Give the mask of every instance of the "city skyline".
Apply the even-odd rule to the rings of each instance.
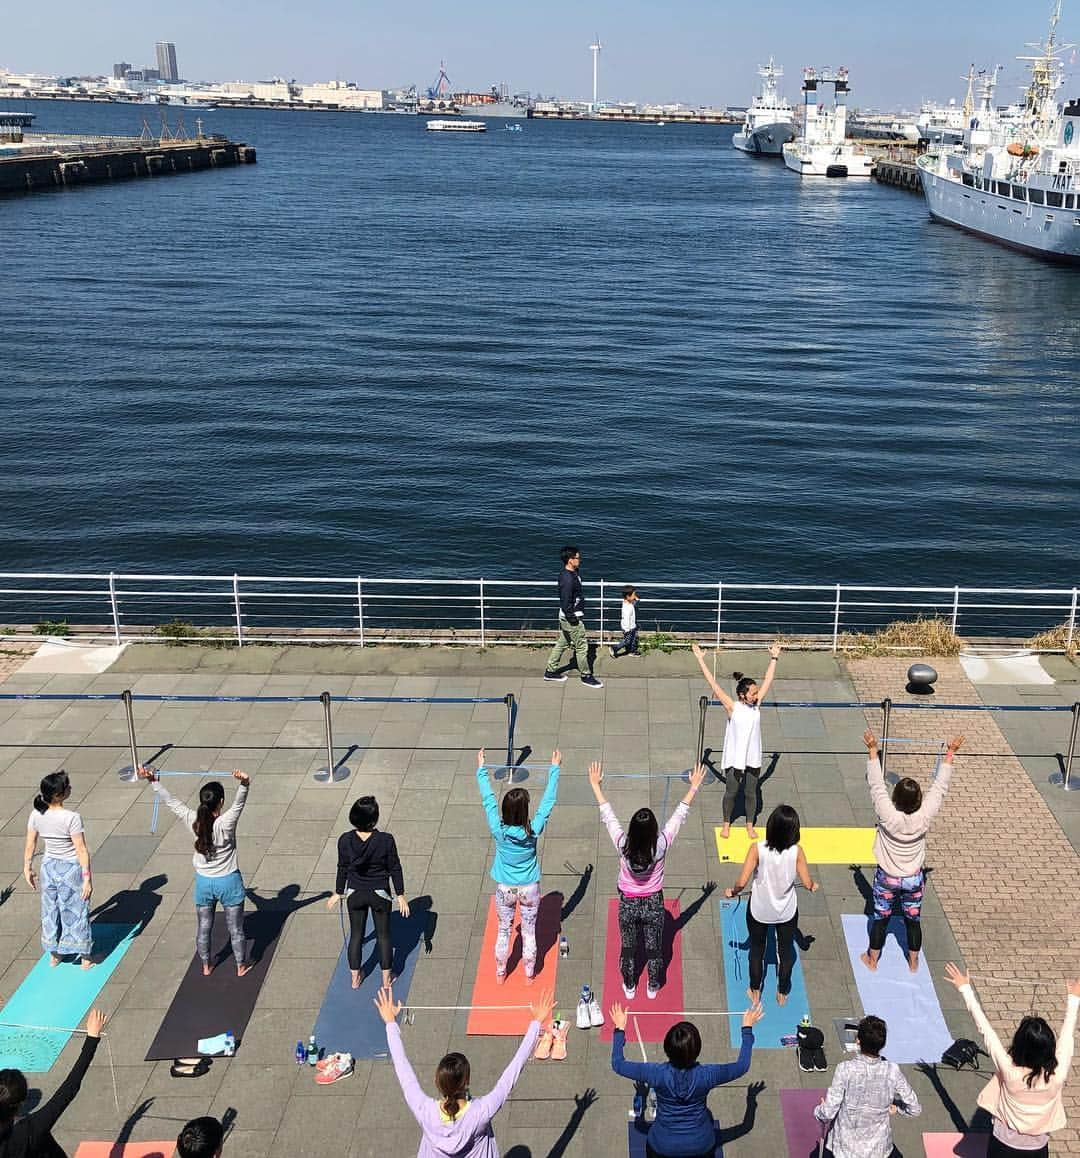
[[[481,0],[468,22],[434,6],[421,23],[396,10],[377,9],[361,17],[338,0],[324,0],[313,10],[319,19],[297,29],[294,14],[278,3],[257,9],[247,0],[222,11],[196,0],[161,28],[161,18],[125,0],[107,0],[91,14],[70,0],[58,0],[58,20],[46,29],[20,8],[8,20],[7,54],[1,65],[14,71],[67,75],[109,74],[116,60],[149,58],[152,45],[159,64],[184,57],[183,77],[207,81],[252,80],[273,77],[353,80],[362,88],[383,89],[432,84],[443,61],[456,89],[482,90],[506,81],[512,90],[588,100],[592,86],[591,43],[601,42],[598,91],[601,100],[680,101],[690,104],[745,104],[757,87],[756,66],[771,55],[785,67],[784,91],[795,97],[803,65],[844,64],[851,69],[855,105],[910,108],[922,100],[962,96],[966,68],[1005,65],[999,97],[1012,100],[1026,73],[1014,58],[1029,42],[1045,35],[1050,0],[1019,7],[1000,0],[953,0],[949,24],[942,27],[940,6],[914,0],[901,13],[892,8],[870,13],[863,4],[835,3],[826,11],[797,3],[767,3],[726,14],[697,0],[681,5],[676,16],[657,20],[657,9],[634,0],[577,6],[557,0],[546,8],[543,21]],[[1063,42],[1080,38],[1080,2],[1074,12],[1066,6],[1061,28]],[[215,37],[202,34],[213,10]]]

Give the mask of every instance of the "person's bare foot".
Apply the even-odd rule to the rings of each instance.
[[[361,978],[360,971],[356,970],[351,971],[351,988],[355,990],[360,988]]]
[[[877,967],[877,959],[872,957],[869,952],[864,952],[859,959],[870,971],[876,971]]]
[[[60,956],[53,952],[54,953],[50,953],[50,959],[49,961],[50,967],[56,967],[60,964],[62,960]]]
[[[204,962],[202,966],[203,977],[209,977],[213,971],[214,966],[208,962]]]
[[[753,1006],[758,1003],[760,996],[760,991],[754,990],[749,987],[746,991],[748,998]]]
[[[919,968],[919,957],[918,953],[908,951],[908,965],[910,973],[917,973]]]
[[[730,824],[725,822],[722,826],[720,832],[720,839],[728,839],[730,836]]]
[[[758,834],[753,824],[747,822],[746,827],[747,834],[750,839],[757,839]]]
[[[81,968],[84,970],[88,970],[94,967],[95,963],[91,957],[83,957],[81,963]]]
[[[237,974],[238,978],[242,978],[253,969],[253,963],[248,962],[237,966]]]
[[[781,993],[778,990],[776,997],[776,1001],[778,1006],[782,1006],[786,1004],[789,995]]]

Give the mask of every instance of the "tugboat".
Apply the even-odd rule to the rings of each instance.
[[[733,147],[741,151],[760,156],[782,156],[783,145],[795,139],[794,113],[789,101],[779,95],[777,82],[783,75],[783,68],[775,66],[771,56],[768,65],[758,67],[758,73],[762,80],[761,92],[753,99],[740,130],[734,134],[732,141]]]
[[[1080,99],[1059,105],[1056,94],[1065,81],[1063,55],[1070,46],[1059,46],[1055,40],[1063,2],[1058,0],[1051,17],[1049,34],[1038,55],[1018,57],[1029,65],[1031,75],[1021,117],[1002,120],[992,104],[996,72],[983,84],[979,105],[967,123],[963,144],[954,150],[940,148],[917,159],[930,218],[1013,248],[1050,260],[1080,265]]]
[[[874,164],[872,157],[857,145],[846,139],[846,99],[850,89],[847,68],[818,70],[811,67],[804,69],[802,90],[804,98],[802,135],[794,141],[783,146],[784,161],[788,168],[804,176],[849,177],[871,177]],[[834,104],[831,110],[822,107],[817,100],[820,86],[832,86],[834,95]]]

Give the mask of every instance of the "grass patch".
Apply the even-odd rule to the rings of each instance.
[[[165,638],[168,646],[183,646],[190,643],[212,648],[222,648],[226,646],[225,640],[208,638],[220,633],[220,629],[200,629],[190,622],[178,618],[174,619],[158,625],[153,629],[154,634]]]
[[[42,620],[35,624],[34,630],[35,634],[46,636],[61,637],[66,637],[70,635],[70,627],[68,621],[64,620],[58,621],[46,620]]]
[[[1069,638],[1069,623],[1064,623],[1046,631],[1037,634],[1026,641],[1026,646],[1039,651],[1061,651],[1070,659],[1075,658],[1078,652],[1078,643],[1077,634],[1075,629],[1071,640]]]
[[[677,644],[676,637],[671,633],[662,630],[658,627],[654,632],[642,635],[639,639],[639,651],[641,655],[646,655],[652,652],[659,652],[663,654],[670,654],[675,648]]]
[[[949,622],[945,619],[920,617],[914,620],[892,622],[875,632],[863,633],[840,633],[838,640],[838,650],[848,656],[884,656],[900,651],[932,656],[956,656],[966,643],[954,633]]]

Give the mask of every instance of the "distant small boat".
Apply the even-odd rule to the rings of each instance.
[[[663,121],[659,121],[657,122],[656,123],[657,127],[664,127],[667,123]]]
[[[429,131],[462,132],[469,133],[485,132],[487,127],[485,122],[468,120],[428,120],[425,127]]]
[[[516,123],[504,126],[505,131],[509,132],[518,133],[522,132],[522,128],[520,124]]]

